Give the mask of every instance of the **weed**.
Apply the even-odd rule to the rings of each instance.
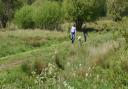
[[[44,70],[46,66],[46,64],[42,61],[44,60],[38,59],[36,61],[35,59],[34,65],[34,69],[37,74],[41,74],[42,70]]]
[[[62,69],[63,71],[64,69],[64,63],[62,63],[64,59],[60,56],[63,56],[59,53],[56,53],[55,51],[55,62],[58,68]]]
[[[24,72],[25,72],[30,75],[31,75],[32,69],[33,71],[32,63],[29,61],[27,61],[23,63],[21,67],[23,71]]]
[[[28,37],[23,39],[26,44],[34,47],[40,47],[42,44],[48,42],[42,38],[43,37],[37,36],[35,37]]]

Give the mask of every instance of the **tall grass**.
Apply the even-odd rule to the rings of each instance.
[[[6,72],[4,73],[6,73],[10,72],[11,76],[7,74],[0,73],[0,77],[2,86],[6,84],[5,88],[6,88],[11,84],[12,87],[21,88],[25,88],[38,89],[44,88],[45,89],[59,89],[57,88],[64,89],[81,89],[85,88],[90,89],[127,89],[128,87],[128,81],[127,83],[128,74],[127,76],[128,70],[127,60],[128,58],[128,50],[124,47],[126,44],[123,39],[118,36],[117,35],[113,40],[113,36],[115,36],[112,32],[105,32],[101,33],[89,33],[88,39],[86,43],[82,43],[81,47],[78,46],[78,43],[76,39],[74,46],[69,42],[68,41],[63,44],[43,50],[38,51],[34,53],[34,52],[28,55],[29,56],[22,57],[23,58],[30,60],[32,62],[26,63],[26,68],[22,70],[32,70],[30,69],[32,68],[29,69],[29,63],[33,62],[32,66],[36,65],[35,69],[32,67],[35,72],[33,75],[29,75],[23,72],[19,69],[18,68],[19,72],[19,73],[17,73],[17,72],[13,70]],[[59,40],[62,40],[58,37],[65,37],[65,35],[61,33],[54,33],[52,38],[46,37],[52,34],[49,33],[51,32],[47,32],[42,36],[42,35],[39,30],[38,35],[30,31],[30,33],[25,32],[25,36],[22,34],[21,36],[17,35],[20,33],[16,33],[17,37],[21,37],[21,38],[29,36],[29,37],[33,34],[34,37],[40,36],[46,38],[44,39],[55,39],[54,37]],[[16,84],[15,85],[16,81],[14,76],[18,76],[17,80],[22,79]],[[7,82],[8,78],[11,78],[12,82]],[[42,59],[36,62],[35,61],[35,60],[39,60],[37,59]],[[21,72],[21,75],[17,75]],[[20,58],[21,56],[20,56],[16,58]],[[47,65],[44,67],[45,63]],[[65,68],[63,69],[61,71],[61,68]],[[38,70],[40,71],[35,71]]]
[[[54,32],[37,30],[34,31],[30,30],[32,31],[24,30],[26,31],[21,30],[17,30],[15,31],[6,31],[4,32],[0,31],[0,57],[4,57],[10,55],[19,53],[34,49],[38,47],[44,46],[46,46],[44,47],[49,46],[56,43],[62,42],[67,39],[66,34],[61,32]]]

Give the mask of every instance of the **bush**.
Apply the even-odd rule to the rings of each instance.
[[[34,20],[36,24],[37,27],[45,29],[49,29],[53,30],[58,28],[60,23],[61,23],[63,15],[63,12],[60,5],[56,2],[51,2],[47,1],[49,2],[45,2],[45,4],[43,4],[40,8],[36,9],[34,16]]]
[[[32,69],[33,71],[32,63],[29,62],[31,61],[27,61],[22,64],[21,68],[23,71],[24,72],[30,75],[31,75]]]
[[[46,1],[42,3],[37,7],[31,6],[25,6],[18,11],[16,12],[15,17],[15,21],[19,27],[27,29],[25,28],[36,28],[34,27],[45,29],[55,30],[54,29],[60,30],[60,24],[62,21],[63,15],[63,11],[59,3],[58,2],[54,2]]]
[[[46,68],[46,64],[40,59],[37,59],[34,63],[34,69],[36,73],[37,74],[41,74],[42,71]]]
[[[64,70],[65,68],[64,69],[65,64],[64,60],[65,60],[64,56],[61,56],[63,55],[59,53],[55,53],[55,63],[58,68]]]
[[[37,59],[33,62],[29,61],[24,62],[21,66],[21,68],[23,71],[24,72],[28,74],[29,75],[31,75],[33,71],[37,74],[41,74],[42,71],[47,67],[46,63],[44,63],[41,59]]]
[[[35,27],[35,23],[32,18],[33,12],[33,8],[30,6],[24,6],[24,7],[20,9],[20,10],[16,12],[15,17],[15,21],[18,25],[19,27],[27,29],[25,28],[34,28]]]
[[[128,43],[128,17],[124,18],[123,19],[120,23],[118,27],[118,28],[120,31],[122,35],[126,42],[127,45]],[[128,45],[127,46],[128,48]]]

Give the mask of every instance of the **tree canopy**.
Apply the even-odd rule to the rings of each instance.
[[[112,16],[115,21],[117,21],[121,20],[123,16],[128,15],[128,1],[126,0],[108,0],[107,6],[108,8],[107,7],[108,13],[111,17]]]
[[[8,21],[12,19],[16,10],[20,7],[21,7],[22,3],[21,4],[20,0],[0,0],[0,20],[2,24],[3,25],[1,26],[5,28]]]
[[[20,12],[19,17],[23,15],[25,14],[27,10],[26,5],[30,6],[31,7],[27,9],[29,10],[31,8],[35,10],[31,12],[33,13],[27,14],[29,18],[31,18],[31,21],[27,21],[27,18],[25,20],[24,15],[23,17],[23,19],[19,19],[26,21],[25,23],[31,22],[34,24],[32,27],[35,26],[35,27],[44,28],[44,27],[47,28],[44,25],[48,24],[48,26],[47,26],[49,29],[49,24],[52,24],[51,25],[50,29],[53,28],[54,28],[60,24],[65,21],[70,21],[75,23],[77,28],[77,30],[81,30],[82,26],[83,23],[91,21],[94,21],[103,16],[110,16],[116,21],[118,21],[122,19],[123,17],[128,15],[128,0],[0,0],[0,26],[5,27],[6,27],[6,25],[9,21],[11,22],[15,20],[14,16],[16,16],[18,12],[19,14]],[[29,24],[27,28],[29,28],[29,25],[31,29],[31,27],[30,25]],[[31,17],[29,17],[30,14]],[[33,23],[33,20],[35,22]],[[22,9],[25,8],[24,10]],[[21,11],[22,13],[20,13]],[[18,20],[17,22],[19,22]],[[17,17],[18,19],[18,16]],[[64,17],[66,18],[63,18]],[[54,25],[56,26],[53,26]],[[25,27],[26,29],[26,26]]]
[[[63,5],[66,13],[66,18],[71,20],[74,21],[75,21],[77,29],[80,30],[83,23],[87,21],[88,23],[88,21],[92,21],[96,20],[99,16],[104,16],[106,12],[106,0],[64,0],[64,1]]]

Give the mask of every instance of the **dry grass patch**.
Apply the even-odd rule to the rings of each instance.
[[[111,53],[115,51],[115,48],[116,50],[119,46],[119,42],[118,44],[116,41],[108,41],[110,42],[102,43],[104,44],[97,46],[99,47],[90,47],[87,49],[89,53],[89,57],[88,55],[89,59],[91,59],[92,64],[95,65],[103,64],[107,56],[111,54]]]
[[[41,38],[43,37],[37,36],[35,37],[28,37],[23,39],[25,43],[25,44],[35,47],[40,47],[41,45],[46,43],[47,41],[48,40]]]

